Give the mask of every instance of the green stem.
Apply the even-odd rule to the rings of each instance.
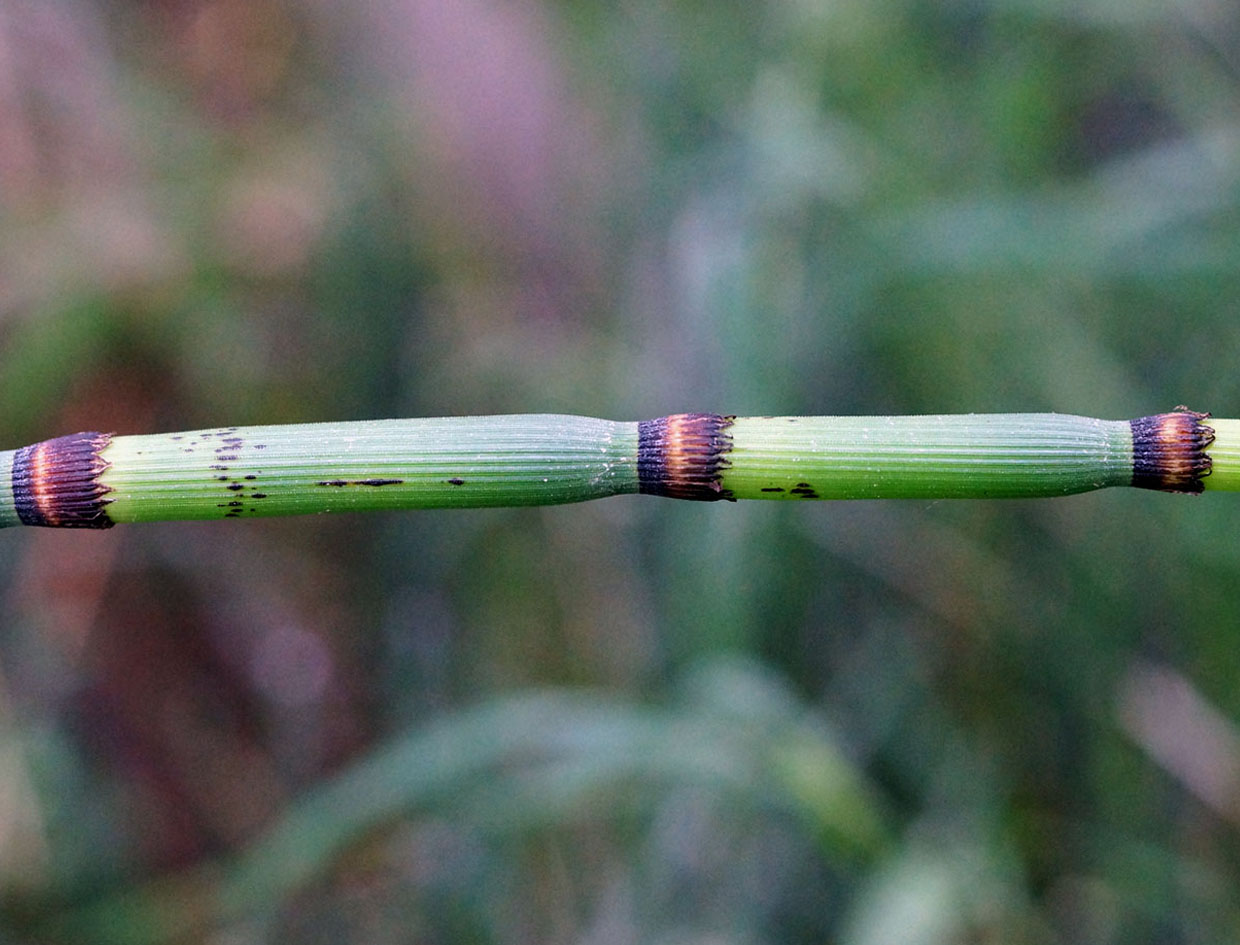
[[[985,415],[738,419],[733,426],[732,468],[724,474],[723,483],[737,498],[1002,498],[1064,495],[1131,483],[1133,470],[1133,441],[1129,423],[1055,414],[995,414]]]
[[[1232,419],[1210,419],[1208,423],[1215,433],[1215,439],[1206,451],[1211,460],[1212,468],[1210,474],[1201,481],[1204,489],[1214,491],[1240,491],[1240,420]]]
[[[24,524],[103,527],[120,522],[233,518],[376,509],[447,508],[557,504],[638,492],[694,499],[1011,498],[1067,495],[1110,486],[1133,485],[1170,491],[1240,490],[1240,420],[1209,420],[1202,414],[1181,411],[1126,422],[1056,414],[992,414],[935,416],[734,418],[708,414],[676,415],[638,424],[571,416],[525,415],[220,428],[173,434],[116,436],[86,432],[0,453],[0,526]]]
[[[562,504],[636,491],[637,425],[581,417],[533,415],[228,428],[188,434],[116,437],[101,455],[110,465],[101,478],[110,489],[107,513],[116,522],[280,515],[377,509],[452,508]]]

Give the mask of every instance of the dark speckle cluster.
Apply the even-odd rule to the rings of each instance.
[[[252,514],[259,511],[256,503],[268,497],[268,493],[260,491],[257,485],[262,480],[263,470],[250,467],[243,473],[234,475],[232,464],[243,462],[246,450],[263,450],[267,444],[247,441],[234,426],[217,430],[187,435],[183,434],[175,435],[169,438],[178,442],[187,441],[184,452],[194,452],[197,448],[211,449],[213,461],[206,467],[215,474],[214,479],[221,484],[226,493],[226,501],[221,501],[216,504],[225,518],[236,518],[248,513]]]

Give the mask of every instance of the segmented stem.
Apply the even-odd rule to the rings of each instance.
[[[687,499],[1005,498],[1055,496],[1126,485],[1176,492],[1201,492],[1204,488],[1240,490],[1240,423],[1182,410],[1126,422],[1057,414],[996,414],[872,417],[732,417],[713,414],[681,414],[638,423],[554,415],[517,415],[220,428],[170,434],[123,436],[83,432],[0,454],[0,524],[106,528],[119,522],[250,517],[375,509],[448,508],[558,504],[637,492]]]

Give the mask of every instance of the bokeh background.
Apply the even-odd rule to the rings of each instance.
[[[1213,943],[1240,939],[1240,502],[1118,491],[1052,501],[698,505],[631,496],[571,507],[120,527],[104,533],[15,530],[0,537],[0,942],[269,943]],[[82,428],[129,433],[228,424],[543,411],[637,419],[694,409],[740,414],[1051,410],[1126,419],[1175,407],[1240,413],[1240,9],[1213,0],[210,0],[4,0],[0,5],[0,435],[6,448]]]

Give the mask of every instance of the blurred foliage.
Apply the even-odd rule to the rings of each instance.
[[[1240,567],[1235,503],[1119,491],[1044,502],[699,506],[632,497],[571,507],[4,534],[0,549],[0,940],[19,942],[1217,942],[1240,938],[1240,624],[1229,590]],[[0,417],[10,447],[77,428],[137,432],[205,425],[552,410],[633,419],[692,409],[747,414],[1050,410],[1128,418],[1184,404],[1234,417],[1240,400],[1240,14],[1227,4],[1084,0],[623,1],[6,0],[0,8]]]

